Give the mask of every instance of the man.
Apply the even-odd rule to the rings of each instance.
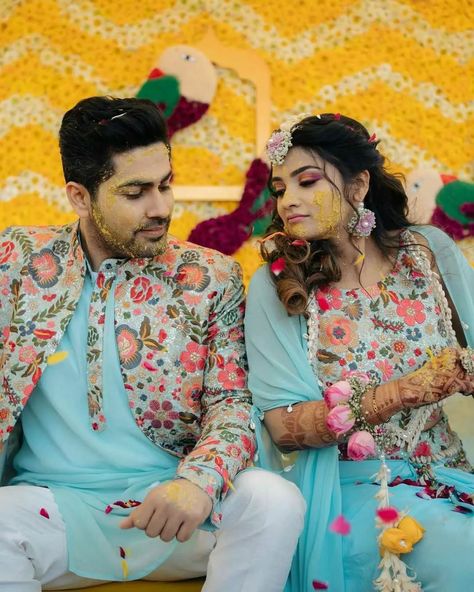
[[[0,592],[27,592],[130,579],[174,580],[208,574],[204,591],[277,591],[283,588],[303,519],[303,502],[296,487],[277,476],[255,469],[242,472],[252,462],[255,446],[242,333],[243,290],[238,265],[226,256],[167,236],[173,205],[170,154],[164,121],[158,110],[148,101],[97,97],[81,101],[64,116],[60,131],[60,146],[68,198],[80,221],[67,227],[9,228],[0,239],[0,261],[3,277],[3,296],[0,305],[1,356],[0,435],[3,442],[4,487],[0,488]]]

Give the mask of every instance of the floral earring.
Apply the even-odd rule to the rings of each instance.
[[[360,203],[356,211],[348,222],[347,229],[350,234],[357,237],[368,237],[376,226],[376,222],[375,215],[373,211],[364,207],[363,203]]]

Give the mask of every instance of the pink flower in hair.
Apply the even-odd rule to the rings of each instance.
[[[272,134],[266,145],[267,154],[271,163],[274,165],[281,165],[288,152],[289,149],[292,145],[291,132],[284,130],[278,130]]]

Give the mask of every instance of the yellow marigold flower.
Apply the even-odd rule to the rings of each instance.
[[[423,537],[425,530],[415,519],[409,516],[405,516],[405,517],[401,519],[397,527],[404,532],[406,537],[413,545],[420,541]]]
[[[395,554],[410,553],[413,548],[413,544],[404,531],[399,528],[392,527],[387,529],[382,533],[380,541],[381,545],[381,554],[383,555],[384,551],[388,551]]]

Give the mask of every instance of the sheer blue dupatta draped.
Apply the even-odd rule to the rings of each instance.
[[[289,316],[278,298],[267,267],[261,267],[254,276],[249,287],[245,327],[249,366],[249,386],[254,399],[260,466],[267,469],[281,471],[280,455],[274,446],[260,419],[265,411],[279,407],[286,407],[302,402],[322,399],[322,394],[307,357],[306,322],[302,316]],[[300,538],[285,592],[313,592],[313,580],[325,581],[331,590],[344,591],[341,537],[328,531],[329,524],[341,513],[341,498],[337,446],[315,450],[299,451],[294,467],[283,475],[299,487],[307,503],[306,527]]]
[[[474,347],[474,271],[454,241],[438,228],[431,226],[420,226],[411,228],[414,232],[418,232],[426,238],[434,255],[444,283],[454,304],[462,325],[468,346]]]

